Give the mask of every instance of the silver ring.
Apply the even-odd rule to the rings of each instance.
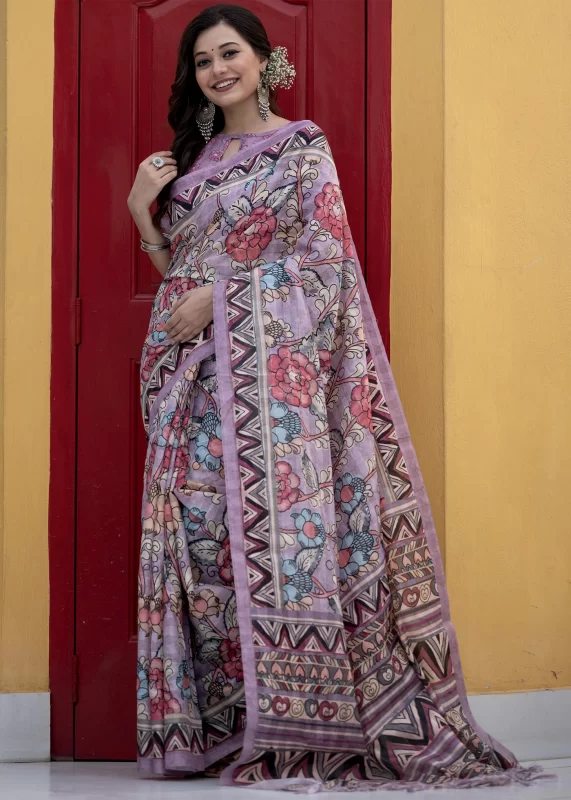
[[[159,169],[164,166],[165,163],[163,158],[159,156],[155,156],[152,160],[152,164],[158,169]]]

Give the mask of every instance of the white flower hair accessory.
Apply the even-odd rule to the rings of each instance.
[[[271,52],[265,69],[262,75],[261,79],[264,86],[272,89],[276,87],[287,88],[291,88],[296,72],[293,64],[289,63],[287,57],[287,48],[280,46],[276,46]]]

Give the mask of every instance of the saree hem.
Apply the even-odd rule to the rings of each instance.
[[[141,776],[147,775],[165,777],[184,777],[202,772],[219,760],[234,752],[242,747],[244,733],[243,731],[230,737],[226,740],[211,748],[201,755],[192,754],[187,751],[172,752],[167,754],[166,759],[160,758],[155,759],[138,756],[137,761],[137,770]],[[169,766],[165,767],[165,760],[168,760]]]
[[[393,780],[383,781],[372,780],[320,781],[309,778],[287,778],[263,781],[243,786],[249,789],[283,790],[299,794],[314,794],[324,792],[386,791],[398,791],[415,792],[436,789],[446,790],[451,789],[473,789],[485,786],[501,786],[513,784],[532,786],[538,780],[558,781],[557,774],[545,772],[542,765],[535,764],[528,766],[520,766],[483,775],[478,775],[467,778],[452,779],[439,783],[428,783],[420,781]],[[221,784],[232,785],[228,782],[223,782],[221,777]]]

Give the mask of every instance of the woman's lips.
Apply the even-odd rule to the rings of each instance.
[[[224,92],[230,90],[237,83],[239,79],[233,79],[233,83],[222,87],[223,88],[212,87],[218,92]]]

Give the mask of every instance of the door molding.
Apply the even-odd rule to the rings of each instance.
[[[51,758],[72,759],[74,753],[73,658],[75,647],[75,525],[76,503],[76,396],[77,386],[76,303],[78,284],[78,200],[80,0],[55,0],[54,39],[55,54],[54,75],[52,222],[52,290],[51,307],[52,319],[50,409],[50,477],[48,527],[50,602],[49,627],[49,675],[51,699]]]

